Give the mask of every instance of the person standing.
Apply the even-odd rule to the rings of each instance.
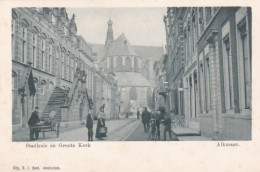
[[[144,132],[147,133],[149,128],[148,129],[149,125],[149,124],[151,117],[150,113],[147,111],[147,107],[145,107],[145,109],[142,113],[142,122],[144,126]]]
[[[98,114],[98,119],[96,131],[96,138],[100,139],[101,140],[104,138],[102,137],[106,137],[106,132],[101,131],[106,127],[105,124],[105,116],[104,109],[103,105],[100,109],[100,112]]]
[[[166,132],[170,133],[169,134],[170,139],[172,140],[171,129],[171,118],[170,114],[169,114],[166,112],[164,107],[162,107],[161,110],[161,114],[164,118],[164,141],[166,141]]]
[[[160,139],[160,124],[162,119],[162,115],[161,115],[160,111],[157,111],[156,121],[157,135],[159,141]]]
[[[31,128],[35,126],[36,126],[37,123],[40,122],[39,115],[38,117],[39,112],[38,111],[39,107],[35,107],[35,111],[32,113],[30,118],[28,122],[28,124],[30,127],[30,140],[37,140],[39,136],[39,131],[36,129]]]
[[[140,119],[140,111],[138,109],[137,114],[137,119]]]
[[[87,115],[86,126],[88,129],[88,141],[93,141],[93,119],[91,113],[90,113]]]

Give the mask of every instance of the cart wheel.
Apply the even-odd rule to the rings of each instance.
[[[56,133],[57,139],[59,136],[59,130],[60,124],[58,122],[56,125]]]

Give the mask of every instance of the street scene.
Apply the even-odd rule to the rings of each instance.
[[[164,8],[12,8],[12,43],[12,142],[87,141],[201,141],[224,140],[251,140],[252,126],[252,17],[251,7],[166,7]]]

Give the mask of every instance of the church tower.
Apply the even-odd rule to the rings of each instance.
[[[113,33],[112,25],[113,23],[110,18],[108,22],[107,21],[108,25],[107,35],[105,43],[106,48],[110,48],[109,47],[114,40]]]

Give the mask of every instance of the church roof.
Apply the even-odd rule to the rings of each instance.
[[[159,46],[140,46],[134,45],[133,47],[138,54],[142,57],[146,59],[146,58],[150,58],[154,60],[159,60],[162,55],[164,54],[164,50],[162,46],[161,47]]]
[[[101,61],[104,57],[110,55],[110,56],[115,55],[136,55],[140,56],[145,59],[150,58],[156,61],[157,59],[158,61],[163,54],[164,54],[164,50],[162,46],[147,46],[131,45],[127,39],[126,38],[124,34],[121,34],[116,40],[115,39],[107,51],[107,49],[106,48],[104,44],[92,44],[92,52],[97,54],[96,59],[97,57],[97,61]]]
[[[130,86],[139,87],[152,87],[152,85],[144,76],[139,73],[131,72],[116,72],[115,74],[118,79],[117,81],[117,85],[122,87],[132,87]]]
[[[117,39],[113,41],[109,48],[109,49],[107,53],[108,56],[119,55],[138,55],[132,47],[130,43],[126,38],[124,34],[121,34]]]

